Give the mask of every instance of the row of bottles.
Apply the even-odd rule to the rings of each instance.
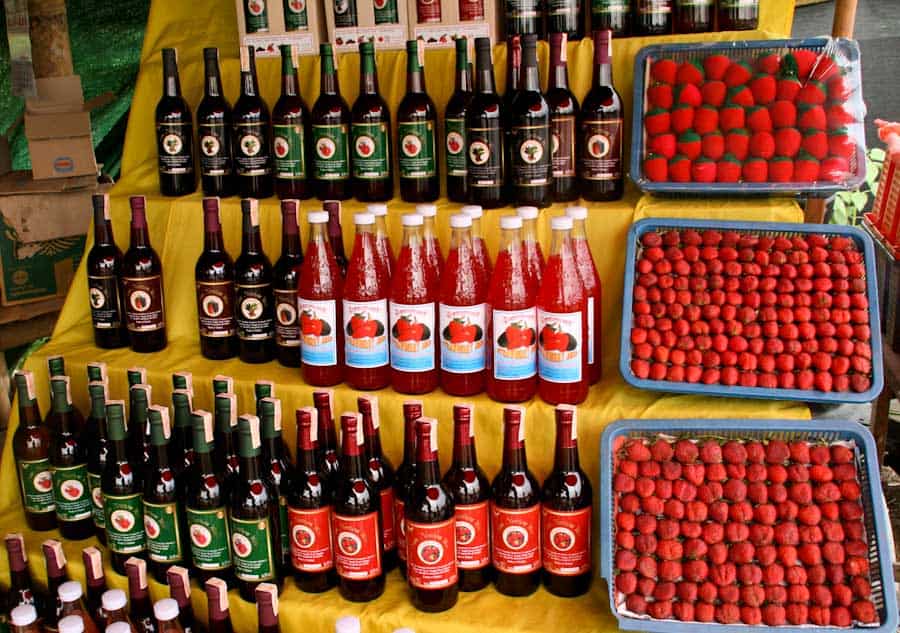
[[[591,23],[595,29],[611,29],[617,37],[632,35],[642,36],[675,33],[699,33],[713,31],[751,30],[758,28],[760,0],[590,0]]]
[[[504,464],[491,485],[476,463],[473,405],[455,404],[453,464],[442,478],[437,453],[437,420],[425,417],[421,400],[404,402],[404,455],[396,471],[382,450],[377,397],[359,396],[357,412],[340,415],[341,443],[335,429],[332,392],[315,391],[312,406],[297,410],[296,467],[281,437],[281,405],[270,382],[256,383],[256,415],[239,415],[231,378],[214,378],[215,414],[192,408],[193,385],[189,373],[173,375],[174,433],[169,426],[169,408],[152,404],[144,370],[129,370],[129,424],[125,424],[125,402],[110,400],[103,365],[89,366],[92,409],[87,421],[72,404],[61,358],[50,359],[55,412],[41,423],[30,372],[16,372],[21,421],[13,440],[27,524],[36,531],[58,527],[66,539],[80,540],[97,533],[107,548],[113,569],[146,588],[146,573],[169,584],[183,566],[202,582],[216,578],[239,588],[242,598],[253,601],[260,583],[279,584],[290,573],[303,591],[320,592],[337,585],[344,598],[357,601],[373,600],[383,592],[386,573],[399,564],[412,589],[413,604],[425,611],[443,610],[453,605],[458,590],[476,591],[493,581],[502,594],[528,595],[543,581],[551,592],[568,597],[586,592],[591,580],[591,486],[578,463],[576,410],[567,404],[556,407],[556,455],[553,470],[541,487],[527,467],[524,444],[524,409],[515,405],[504,409]],[[62,466],[53,448],[64,442],[71,458]],[[74,517],[66,503],[85,503],[88,511]],[[63,549],[51,547],[47,559],[59,560]],[[103,566],[86,560],[89,577]],[[54,492],[40,498],[45,477]],[[64,558],[61,571],[47,574],[64,582]],[[179,584],[189,585],[186,570]]]
[[[392,132],[391,113],[379,89],[373,43],[360,43],[360,93],[351,110],[341,95],[331,45],[321,44],[321,91],[310,112],[298,91],[297,71],[290,46],[282,46],[282,93],[271,114],[259,93],[253,49],[242,49],[242,93],[232,110],[222,93],[216,49],[206,49],[206,90],[197,112],[199,161],[203,192],[208,196],[265,198],[277,193],[280,198],[358,199],[364,201],[387,201],[394,195],[394,154],[396,150],[401,199],[412,202],[432,202],[441,195],[439,154],[445,154],[445,192],[450,201],[475,203],[490,208],[514,204],[546,206],[554,201],[613,200],[622,197],[624,174],[622,159],[623,107],[612,81],[610,32],[595,31],[595,73],[593,86],[581,107],[568,87],[566,33],[552,33],[548,92],[542,93],[537,63],[536,35],[512,36],[508,43],[509,56],[507,90],[502,100],[496,93],[490,39],[477,37],[474,85],[465,38],[456,40],[456,88],[446,107],[442,138],[435,106],[425,86],[423,42],[408,41],[406,93],[398,107],[396,138]],[[174,51],[166,48],[164,54],[164,95],[156,111],[161,193],[182,196],[195,190],[193,123],[190,107],[181,96]]]

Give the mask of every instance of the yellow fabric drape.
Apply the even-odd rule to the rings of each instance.
[[[156,0],[152,5],[123,157],[123,179],[112,191],[112,219],[119,246],[127,247],[129,194],[147,194],[151,241],[163,260],[169,339],[168,349],[154,355],[138,355],[125,350],[102,351],[93,346],[84,267],[80,267],[51,342],[28,361],[27,367],[36,373],[39,401],[45,413],[49,405],[46,358],[57,353],[65,355],[76,406],[88,411],[85,364],[104,360],[109,365],[111,398],[124,398],[127,386],[125,368],[147,366],[155,403],[169,404],[173,371],[193,371],[197,408],[211,408],[210,378],[219,373],[233,376],[241,410],[251,411],[255,379],[274,379],[285,413],[284,429],[288,446],[295,446],[294,409],[311,404],[311,388],[303,383],[297,371],[271,363],[259,366],[201,359],[198,348],[193,266],[202,248],[201,194],[171,200],[158,196],[152,117],[161,82],[160,49],[178,47],[182,86],[189,103],[196,108],[202,92],[202,46],[220,46],[226,95],[235,98],[238,78],[237,50],[233,2]],[[623,201],[592,205],[587,230],[603,286],[604,377],[578,411],[582,464],[599,492],[599,438],[606,424],[620,418],[740,417],[807,418],[807,408],[794,403],[661,395],[627,387],[618,372],[617,363],[626,233],[635,220],[649,216],[702,217],[773,221],[803,221],[797,203],[788,199],[692,201],[643,197],[629,186]],[[300,627],[308,633],[328,633],[339,614],[360,615],[365,633],[385,633],[404,625],[422,633],[540,631],[566,630],[575,633],[616,630],[604,584],[598,580],[588,595],[574,600],[556,599],[542,589],[528,599],[505,598],[490,588],[476,594],[462,594],[458,606],[444,615],[419,614],[409,603],[403,578],[393,571],[383,598],[365,605],[348,603],[335,590],[319,595],[302,594],[287,578],[281,602],[282,625],[286,631]],[[32,574],[42,582],[45,576],[38,543],[59,533],[32,533],[24,527],[10,440],[4,448],[0,494],[0,530],[25,532]],[[553,466],[553,408],[536,399],[526,405],[526,436],[531,469],[541,481]],[[474,398],[478,457],[490,478],[498,471],[501,457],[501,405],[481,396]],[[384,448],[396,465],[402,453],[401,395],[389,389],[379,392]],[[452,91],[453,51],[428,51],[426,64],[429,92],[441,112]],[[405,59],[403,52],[381,52],[377,58],[382,91],[394,111],[404,91]],[[793,1],[762,0],[761,30],[747,33],[747,37],[781,37],[790,32]],[[628,108],[631,101],[631,66],[635,53],[651,39],[628,39],[615,42],[615,79]],[[450,462],[452,399],[439,391],[425,397],[425,413],[440,420],[439,438],[445,469]],[[591,84],[591,45],[587,40],[569,45],[570,80],[577,97],[582,98]],[[261,202],[263,246],[273,261],[279,252],[280,218],[276,199]],[[237,198],[223,201],[222,220],[227,250],[236,256],[240,245],[240,213]],[[254,607],[231,592],[231,610],[236,631],[249,632],[256,626]],[[303,58],[300,70],[301,91],[310,105],[319,91],[317,59]],[[264,97],[273,105],[278,93],[278,63],[273,59],[260,60],[260,79]],[[339,72],[343,94],[351,104],[356,95],[357,57],[341,55]],[[65,543],[71,577],[84,579],[80,550],[94,541]],[[396,245],[400,242],[400,216],[414,205],[392,201],[388,228]],[[439,201],[438,228],[445,250],[449,240],[448,218],[459,205]],[[512,209],[487,212],[484,222],[489,248],[496,253],[498,217]],[[356,393],[343,386],[336,387],[336,412],[355,408]],[[342,213],[348,254],[352,238],[352,214],[363,206],[348,200]],[[538,234],[548,247],[549,218],[562,212],[563,204],[541,211]],[[206,604],[201,588],[194,584],[194,611],[205,620]],[[496,76],[502,90],[505,55],[501,46],[495,50]],[[125,588],[126,580],[107,569],[109,586]],[[167,596],[167,587],[150,581],[153,599]],[[696,40],[697,35],[652,39],[652,43]],[[7,560],[0,556],[0,580],[8,576]],[[317,201],[303,202],[303,212],[319,208]],[[10,423],[10,439],[19,419],[15,412]],[[710,34],[704,39],[728,39],[730,34]],[[606,528],[595,524],[596,535]],[[546,64],[545,44],[540,54]]]

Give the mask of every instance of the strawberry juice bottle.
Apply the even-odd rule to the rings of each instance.
[[[444,264],[444,260],[440,242],[435,231],[435,222],[437,211],[436,205],[432,204],[418,204],[416,207],[416,212],[423,217],[423,237],[427,262],[435,273],[435,278],[440,279]]]
[[[589,211],[583,206],[571,206],[566,209],[566,215],[573,220],[572,241],[576,264],[587,296],[587,317],[588,325],[587,346],[589,375],[590,383],[594,384],[600,380],[602,372],[602,318],[602,289],[601,282],[586,235],[586,219]]]
[[[472,218],[472,229],[474,250],[477,258],[480,264],[486,272],[486,278],[490,278],[492,271],[492,264],[483,236],[481,222],[483,214],[483,208],[478,205],[465,205],[460,210],[461,213],[467,215]]]
[[[532,206],[523,206],[516,209],[517,214],[522,220],[522,234],[524,254],[526,259],[527,272],[536,287],[540,287],[545,260],[540,243],[537,239],[536,230],[537,219],[539,214],[539,208]]]
[[[388,272],[389,279],[396,267],[396,260],[387,229],[387,222],[388,209],[386,204],[382,203],[367,204],[366,210],[375,217],[375,240],[377,252]]]

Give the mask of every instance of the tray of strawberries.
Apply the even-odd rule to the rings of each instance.
[[[856,187],[865,179],[865,106],[862,98],[859,48],[855,40],[815,38],[687,44],[656,45],[643,48],[635,59],[631,177],[642,190],[655,193],[740,195],[800,192],[827,194]]]
[[[874,440],[867,428],[850,421],[744,420],[622,420],[607,426],[601,440],[600,506],[601,574],[607,580],[611,607],[621,629],[668,633],[683,630],[685,623],[706,625],[722,631],[744,631],[750,626],[767,626],[792,631],[853,628],[893,633],[898,625],[892,550]]]
[[[628,235],[619,368],[627,383],[639,388],[690,394],[832,403],[873,401],[883,388],[882,345],[872,239],[862,231],[850,226],[647,218],[632,225]]]

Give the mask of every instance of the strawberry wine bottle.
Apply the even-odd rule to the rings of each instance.
[[[415,483],[416,469],[416,446],[415,423],[423,414],[423,406],[421,400],[406,400],[403,404],[404,432],[404,445],[403,460],[396,470],[394,484],[394,504],[393,508],[394,530],[397,544],[398,566],[402,576],[406,577],[406,542],[405,505]]]
[[[594,384],[600,380],[602,372],[602,288],[600,279],[587,238],[586,229],[587,208],[583,206],[571,206],[566,209],[566,215],[573,220],[572,243],[576,264],[578,268],[579,276],[585,289],[587,305],[587,349],[590,383]]]
[[[327,480],[327,487],[333,493],[336,484],[340,466],[340,459],[338,441],[334,421],[333,408],[334,394],[332,390],[313,391],[313,402],[317,415],[318,433],[317,452],[319,456],[323,475]]]
[[[397,567],[396,539],[394,529],[394,492],[395,470],[389,459],[382,452],[378,399],[374,396],[360,396],[357,401],[363,427],[365,451],[368,469],[368,477],[375,490],[379,493],[382,523],[382,540],[383,552],[382,563],[386,573]]]

